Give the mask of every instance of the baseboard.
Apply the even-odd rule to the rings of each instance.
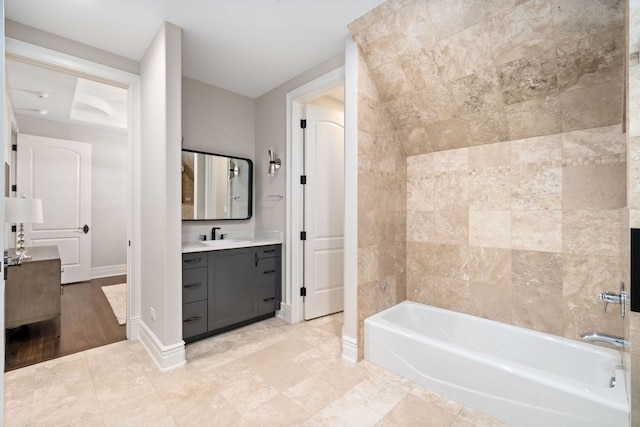
[[[127,319],[127,339],[132,340],[140,340],[140,331],[141,317],[139,316],[137,317]]]
[[[293,320],[292,308],[291,304],[281,303],[279,312],[278,310],[276,316],[276,317],[282,319],[288,323],[290,324],[294,323]]]
[[[342,348],[343,350],[342,355],[342,359],[354,363],[358,363],[358,350],[357,341],[351,337],[348,336],[343,333],[342,338]]]
[[[181,341],[177,344],[168,347],[163,345],[154,334],[146,325],[143,321],[139,321],[139,340],[158,367],[160,371],[165,372],[186,365],[185,343]]]
[[[95,267],[91,269],[91,279],[95,279],[99,278],[115,276],[122,275],[127,275],[127,264],[122,265],[118,265],[101,267]]]

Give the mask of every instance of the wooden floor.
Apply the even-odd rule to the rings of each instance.
[[[61,327],[60,336],[56,337],[57,321],[54,319],[20,327],[6,330],[5,365],[5,372],[15,369],[58,357],[97,347],[126,339],[126,326],[118,324],[117,320],[100,286],[117,284],[126,282],[126,276],[115,276],[90,281],[64,285],[61,302]]]

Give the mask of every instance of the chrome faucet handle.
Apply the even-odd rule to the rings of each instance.
[[[624,285],[625,284],[621,283],[621,291],[619,295],[613,292],[607,292],[598,294],[597,297],[604,302],[604,310],[605,314],[609,303],[617,304],[621,304],[620,313],[622,318],[624,318],[626,314],[626,308],[627,294],[624,289]]]

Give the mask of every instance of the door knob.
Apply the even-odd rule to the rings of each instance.
[[[79,227],[78,230],[80,230],[84,232],[84,234],[87,234],[88,233],[90,229],[88,225],[86,223],[83,227]]]

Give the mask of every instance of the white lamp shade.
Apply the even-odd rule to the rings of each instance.
[[[18,223],[43,223],[43,218],[42,199],[34,199],[15,197],[17,198],[9,198],[5,197],[5,223],[13,224]]]

